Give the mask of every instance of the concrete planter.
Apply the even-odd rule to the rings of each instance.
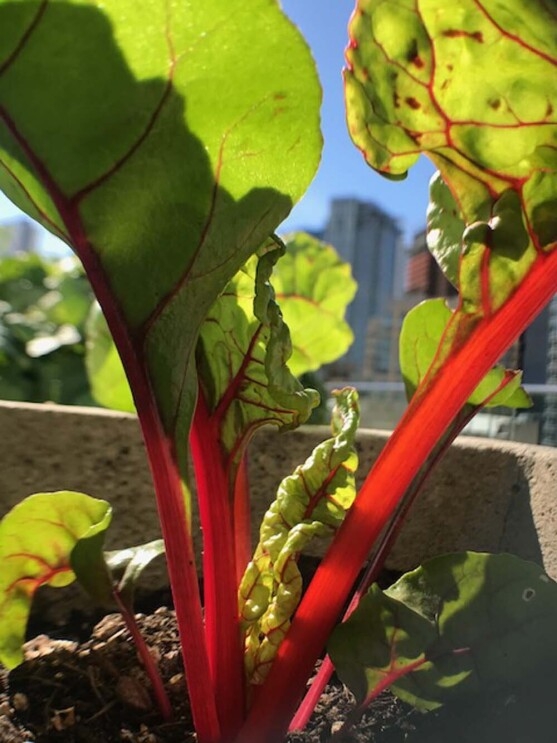
[[[479,439],[462,438],[453,445],[410,514],[386,566],[396,570],[408,570],[435,554],[466,549],[495,552],[508,551],[544,565],[547,572],[557,580],[557,449]],[[61,489],[80,490],[112,502],[114,515],[106,547],[128,546],[159,537],[154,496],[137,421],[133,416],[105,410],[2,402],[0,408],[1,451],[0,456],[0,516],[29,493]],[[278,436],[272,429],[258,433],[249,455],[255,525],[272,498],[279,480],[305,459],[314,446],[330,434],[327,428],[307,427]],[[389,436],[384,431],[364,430],[359,434],[360,471],[363,478]],[[150,577],[155,585],[164,580],[161,570]]]

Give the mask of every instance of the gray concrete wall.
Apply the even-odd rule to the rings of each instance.
[[[462,438],[453,445],[411,512],[386,566],[401,571],[413,568],[428,557],[445,552],[469,549],[481,551],[509,551],[542,564],[551,576],[557,580],[557,450],[552,448],[468,438]],[[159,537],[153,492],[137,421],[133,416],[102,410],[0,402],[0,515],[30,493],[60,489],[80,490],[112,502],[114,515],[106,547],[128,546]],[[272,429],[258,433],[250,452],[250,478],[252,485],[255,522],[273,498],[278,482],[309,455],[312,448],[329,435],[328,428],[309,427],[279,435]],[[386,431],[362,431],[358,438],[361,480],[387,440]],[[163,580],[155,572],[153,581]]]

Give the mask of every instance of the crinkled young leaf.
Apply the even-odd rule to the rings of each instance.
[[[410,311],[404,319],[399,340],[399,357],[408,399],[412,398],[419,385],[430,375],[434,374],[446,358],[445,353],[459,341],[456,335],[458,331],[457,313],[449,308],[444,299],[431,299],[421,303]],[[491,370],[477,387],[467,401],[470,405],[487,407],[503,405],[514,408],[529,408],[532,404],[530,397],[520,385],[522,374],[518,372],[512,372],[498,365]]]
[[[290,334],[274,298],[274,291],[269,281],[274,265],[284,251],[284,245],[272,238],[262,247],[257,256],[253,256],[229,283],[212,307],[202,327],[198,349],[198,361],[200,380],[212,417],[218,422],[221,447],[233,464],[238,462],[249,437],[258,426],[271,423],[285,429],[293,428],[307,420],[312,410],[318,403],[318,394],[312,390],[305,390],[288,368],[291,351]]]
[[[355,472],[358,460],[354,445],[354,439],[359,419],[358,397],[356,391],[350,388],[334,392],[336,405],[332,423],[334,437],[327,440],[314,449],[309,459],[280,484],[276,499],[265,515],[260,531],[260,540],[241,582],[239,593],[239,605],[246,635],[246,670],[251,683],[259,685],[263,682],[301,596],[302,578],[297,565],[298,556],[309,541],[317,537],[331,537],[339,527],[355,496]]]
[[[372,696],[377,685],[389,686],[397,696],[420,708],[432,709],[460,694],[488,693],[513,683],[526,681],[530,674],[541,673],[557,661],[557,648],[554,638],[557,615],[557,585],[536,564],[508,555],[493,555],[469,552],[434,558],[412,572],[406,574],[383,593],[375,584],[350,618],[335,630],[328,649],[340,677],[352,689],[360,705]]]
[[[117,0],[102,2],[2,2],[0,6],[0,186],[18,206],[69,243],[82,259],[128,369],[141,367],[146,371],[166,433],[185,441],[197,391],[192,361],[199,327],[212,303],[240,267],[286,215],[314,175],[321,146],[318,122],[320,91],[308,47],[274,1],[247,0],[231,9],[225,0],[130,3]]]
[[[297,376],[317,369],[324,364],[334,361],[345,353],[353,341],[353,333],[344,318],[347,305],[351,302],[358,286],[352,277],[350,265],[341,260],[333,247],[305,233],[297,233],[286,236],[286,253],[278,262],[273,272],[272,282],[281,311],[290,330],[293,344],[292,355],[288,363],[290,370]]]
[[[112,510],[107,502],[77,492],[62,491],[53,493],[40,493],[29,496],[7,513],[0,523],[0,562],[2,566],[0,573],[0,661],[11,669],[23,660],[22,649],[27,621],[33,597],[38,588],[45,585],[62,588],[76,580],[70,562],[72,551],[80,540],[104,532],[110,523]]]
[[[93,397],[101,405],[105,407],[126,412],[135,412],[135,407],[128,382],[117,350],[99,305],[95,303],[91,309],[86,327],[86,367]]]

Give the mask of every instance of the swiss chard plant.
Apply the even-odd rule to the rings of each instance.
[[[16,204],[72,246],[85,267],[125,370],[143,433],[155,489],[195,725],[200,743],[273,743],[306,720],[329,668],[328,662],[297,712],[307,681],[355,587],[361,566],[372,556],[365,579],[353,596],[348,623],[333,636],[331,654],[364,707],[384,685],[429,707],[444,701],[439,687],[476,684],[469,667],[485,654],[498,669],[485,675],[495,685],[508,667],[490,649],[493,613],[489,605],[474,635],[467,631],[467,606],[483,601],[507,567],[491,557],[461,555],[411,574],[383,595],[374,587],[353,611],[373,579],[413,498],[452,439],[477,410],[488,404],[528,405],[518,373],[494,365],[557,290],[556,146],[554,4],[543,0],[428,2],[359,0],[351,21],[345,85],[348,125],[355,143],[373,168],[392,178],[402,178],[421,152],[431,158],[440,172],[432,183],[428,227],[428,246],[459,295],[454,309],[435,299],[410,313],[401,334],[401,364],[409,399],[409,407],[356,497],[354,484],[357,395],[349,389],[338,392],[332,435],[281,487],[262,524],[259,543],[251,554],[246,448],[256,429],[269,423],[286,430],[306,421],[318,399],[300,384],[287,365],[292,357],[297,373],[321,363],[295,352],[277,300],[289,293],[307,310],[294,310],[310,333],[309,313],[337,311],[333,265],[325,259],[318,291],[306,294],[302,252],[292,251],[290,271],[272,288],[272,270],[286,248],[273,233],[310,182],[319,161],[319,86],[307,46],[273,0],[245,0],[233,9],[223,0],[148,3],[0,0],[0,185]],[[97,597],[118,603],[134,636],[130,587],[144,564],[161,546],[105,557],[101,544],[109,518],[109,505],[76,493],[54,496],[35,495],[4,518],[0,531],[3,564],[0,611],[0,656],[7,665],[18,663],[28,605],[37,586],[80,579]],[[555,610],[555,585],[522,566],[494,625],[512,644],[518,620],[523,635],[514,657],[518,665],[547,636],[549,621],[537,621]],[[333,540],[303,599],[297,557],[310,538]],[[187,469],[191,453],[203,539],[204,596],[200,596],[192,533],[192,490]],[[357,669],[345,641],[356,623],[365,633],[353,633],[362,651]],[[39,550],[20,524],[49,529]],[[162,711],[168,714],[162,689],[156,688]],[[456,603],[443,602],[448,584]]]

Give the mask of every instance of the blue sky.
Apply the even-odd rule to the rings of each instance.
[[[283,0],[283,9],[299,27],[310,45],[317,64],[323,88],[322,124],[324,139],[324,149],[320,170],[303,200],[296,206],[286,224],[287,228],[319,227],[325,222],[330,198],[337,196],[351,196],[375,202],[398,219],[408,237],[425,226],[425,216],[428,200],[428,182],[434,170],[429,161],[422,157],[411,170],[405,181],[388,181],[369,168],[360,153],[351,142],[345,123],[342,78],[341,73],[344,62],[343,52],[347,42],[347,24],[354,6],[354,0]]]
[[[323,87],[322,123],[324,138],[323,158],[319,172],[303,200],[297,205],[284,225],[284,229],[320,228],[326,220],[330,199],[336,197],[355,197],[372,201],[397,218],[408,237],[425,226],[425,215],[428,199],[428,182],[434,168],[423,158],[413,167],[405,181],[393,182],[384,179],[369,168],[349,138],[345,124],[341,70],[343,66],[343,53],[347,40],[346,26],[354,5],[354,0],[283,0],[283,9],[301,29],[311,48],[317,64]],[[20,212],[0,193],[0,221],[16,217]],[[51,249],[54,245],[54,237],[42,243]]]

